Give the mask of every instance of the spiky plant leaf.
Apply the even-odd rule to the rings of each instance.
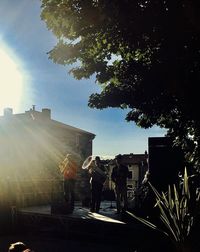
[[[172,209],[173,209],[173,200],[171,194],[171,188],[169,184],[168,187],[168,196],[169,208]]]
[[[173,185],[174,191],[174,200],[175,204],[176,214],[178,221],[180,220],[180,216],[179,209],[180,211],[179,206],[180,208],[179,200],[179,196],[175,185]]]
[[[167,232],[168,235],[171,239],[172,241],[174,237],[175,241],[178,241],[179,240],[178,237],[175,232],[174,232],[172,227],[166,223],[166,221],[163,216],[160,216],[161,221],[167,226],[170,232],[169,233]]]
[[[189,189],[188,180],[187,170],[185,167],[184,175],[184,179],[183,183],[184,183],[183,187],[184,191],[184,194],[187,195],[188,199],[190,199],[190,193]]]
[[[166,235],[175,243],[177,247],[182,248],[189,234],[190,234],[193,223],[193,216],[190,211],[189,207],[190,201],[190,193],[188,180],[187,169],[185,168],[182,186],[182,190],[180,192],[176,185],[173,185],[173,191],[169,184],[168,189],[167,195],[163,192],[159,193],[155,187],[149,182],[150,187],[155,194],[156,202],[155,206],[159,208],[160,212],[160,219],[164,225],[166,230],[162,230],[150,222],[138,217],[134,215],[135,218],[143,223],[148,226],[154,229],[159,230]],[[200,190],[196,195],[196,200],[200,200]]]
[[[129,215],[141,222],[151,228],[155,230],[159,230],[159,228],[157,226],[150,222],[140,217],[139,217],[132,213],[128,211],[126,211]]]

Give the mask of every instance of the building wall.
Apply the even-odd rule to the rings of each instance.
[[[128,165],[129,172],[131,176],[129,176],[131,177],[127,179],[127,184],[128,188],[133,189],[137,188],[138,187],[139,175],[139,165],[135,164],[131,164],[133,165]]]
[[[69,126],[68,128],[64,124],[51,120],[48,112],[44,118],[41,112],[33,111],[30,116],[30,110],[23,114],[13,115],[9,110],[9,113],[0,118],[0,188],[8,189],[5,185],[5,181],[11,181],[12,189],[19,197],[26,192],[26,197],[31,197],[26,191],[32,192],[32,196],[37,193],[37,198],[40,195],[50,194],[51,190],[51,183],[44,182],[49,180],[62,179],[58,166],[59,163],[68,152],[73,152],[78,154],[83,161],[87,156],[92,155],[92,141],[95,135],[85,133],[82,131]],[[81,172],[81,165],[80,167],[80,174]]]

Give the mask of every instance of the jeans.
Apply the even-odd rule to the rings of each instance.
[[[69,204],[72,211],[74,210],[74,206],[75,194],[75,180],[73,179],[67,179],[69,180],[64,180],[64,196],[66,203],[68,203]]]
[[[101,198],[103,186],[104,185],[96,181],[91,181],[91,212],[94,212],[98,213],[100,209]]]
[[[115,186],[116,202],[117,208],[117,212],[120,213],[122,209],[127,210],[127,186],[125,185],[117,185]]]

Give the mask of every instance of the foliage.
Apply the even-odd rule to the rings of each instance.
[[[160,215],[160,219],[164,225],[164,229],[157,226],[146,220],[142,218],[138,217],[132,213],[128,212],[130,215],[149,227],[160,231],[164,234],[168,236],[175,245],[178,250],[183,251],[189,239],[188,239],[192,229],[193,225],[197,218],[199,213],[199,201],[200,193],[197,189],[195,192],[194,198],[191,197],[189,182],[190,177],[189,179],[186,168],[185,171],[183,181],[180,189],[173,185],[173,187],[169,186],[167,194],[163,192],[159,193],[154,186],[149,183],[149,184],[153,191],[156,197],[156,202],[155,206],[159,208]]]
[[[102,92],[90,95],[89,106],[100,109],[111,107],[127,108],[129,111],[126,118],[129,121],[135,121],[138,126],[146,128],[156,125],[168,129],[168,134],[175,139],[175,143],[181,146],[187,154],[187,158],[195,164],[199,164],[200,128],[199,114],[197,110],[198,102],[198,83],[200,79],[200,15],[200,1],[174,0],[134,0],[114,0],[110,1],[102,0],[42,0],[42,6],[41,18],[45,21],[47,26],[58,38],[58,43],[49,53],[49,57],[56,63],[64,65],[71,64],[71,72],[76,79],[87,78],[95,74],[97,83],[102,87]]]

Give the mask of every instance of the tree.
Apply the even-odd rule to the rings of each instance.
[[[188,159],[197,165],[200,161],[200,118],[198,110],[198,88],[200,77],[200,2],[196,0],[192,1],[184,0],[120,0],[114,0],[110,1],[102,0],[42,0],[41,18],[45,21],[47,26],[58,38],[58,43],[49,53],[49,57],[56,63],[72,66],[70,71],[76,79],[87,78],[95,74],[97,83],[102,87],[101,93],[92,94],[89,99],[89,106],[101,109],[109,107],[129,108],[126,120],[135,121],[138,126],[146,128],[156,125],[168,129],[168,134],[174,138],[174,142],[184,149]]]

